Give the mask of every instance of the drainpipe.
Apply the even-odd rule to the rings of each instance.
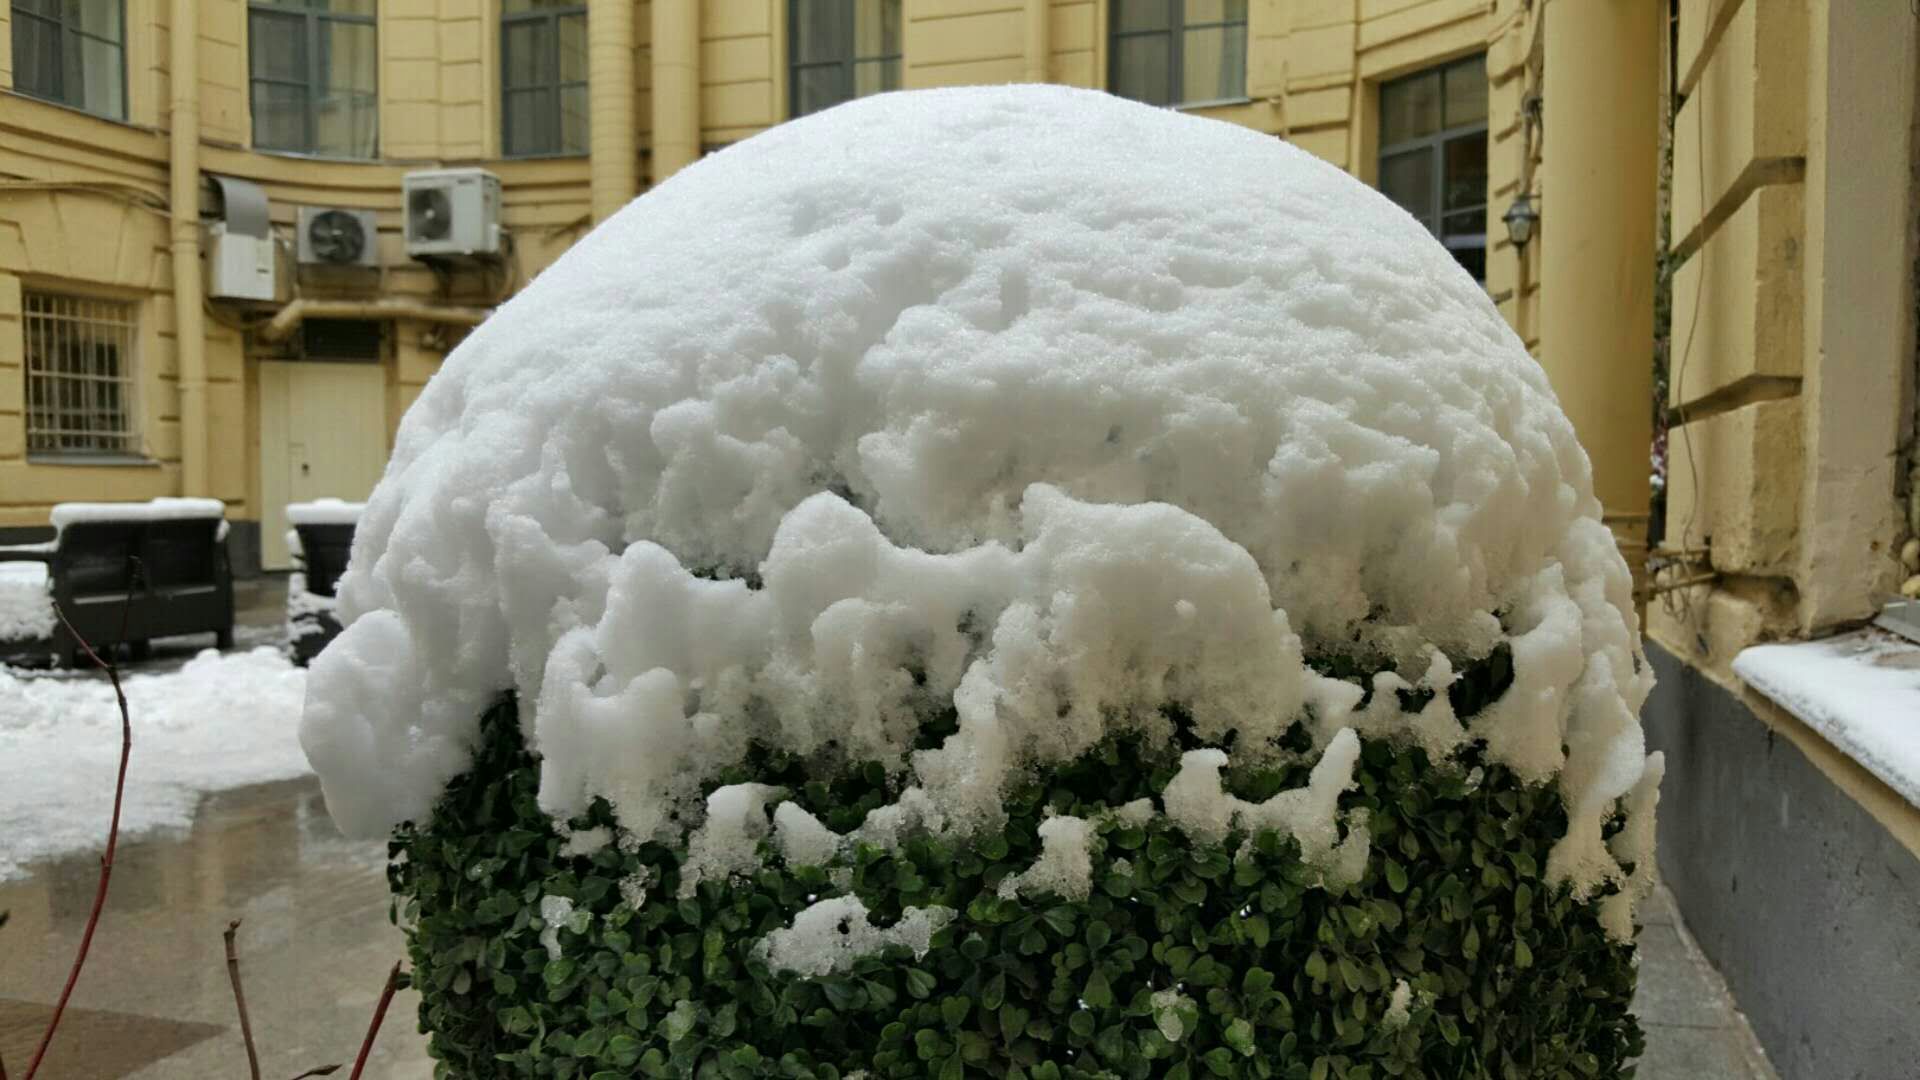
[[[612,215],[635,196],[638,184],[633,47],[633,0],[589,0],[590,183],[592,218],[597,223]]]
[[[170,162],[171,248],[178,385],[182,493],[188,497],[211,495],[208,461],[208,407],[200,249],[200,203],[197,0],[172,0],[170,32],[171,157]]]
[[[1025,77],[1029,83],[1045,83],[1050,81],[1050,0],[1026,0],[1025,6],[1026,28],[1026,54]]]
[[[700,150],[699,83],[699,9],[697,0],[652,0],[651,11],[652,150],[650,183],[656,185],[699,157]]]
[[[359,301],[347,300],[298,299],[283,306],[267,323],[256,330],[257,339],[269,343],[284,341],[307,319],[331,318],[344,319],[405,320],[445,325],[476,326],[491,314],[490,309],[480,307],[432,305],[416,302],[393,300]]]
[[[1544,131],[1548,140],[1542,168],[1540,275],[1540,360],[1592,463],[1594,486],[1610,529],[1633,574],[1637,595],[1644,584],[1650,497],[1654,256],[1656,237],[1661,36],[1664,5],[1640,2],[1555,3],[1545,12]]]

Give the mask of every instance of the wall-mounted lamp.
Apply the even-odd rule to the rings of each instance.
[[[1528,193],[1522,192],[1514,200],[1502,217],[1508,231],[1509,238],[1517,251],[1523,251],[1532,238],[1539,219],[1539,212],[1534,206]]]

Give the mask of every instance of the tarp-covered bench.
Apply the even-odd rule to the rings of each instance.
[[[160,498],[143,503],[61,503],[49,514],[56,538],[39,544],[0,547],[0,659],[78,661],[82,640],[98,649],[125,644],[142,656],[153,638],[212,632],[219,648],[232,647],[234,618],[232,580],[223,503],[212,499]],[[55,616],[56,605],[66,623]]]
[[[312,502],[288,504],[287,513],[291,526],[286,539],[299,567],[289,578],[287,599],[288,630],[295,662],[303,666],[309,664],[341,630],[335,611],[336,586],[347,565],[355,528],[364,505],[326,497]]]

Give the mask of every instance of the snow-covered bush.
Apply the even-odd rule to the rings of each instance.
[[[403,422],[393,462],[362,517],[339,605],[345,631],[315,664],[302,735],[338,822],[361,835],[398,830],[394,871],[435,1049],[458,1075],[1147,1076],[1615,1076],[1640,1044],[1631,1016],[1633,904],[1649,883],[1658,758],[1646,759],[1636,713],[1651,683],[1633,631],[1628,579],[1591,493],[1588,465],[1543,378],[1481,291],[1414,220],[1334,168],[1246,130],[1058,87],[884,94],[782,126],[691,166],[598,229],[460,346]]]

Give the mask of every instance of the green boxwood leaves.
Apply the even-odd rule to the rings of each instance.
[[[1368,743],[1342,808],[1368,810],[1373,860],[1359,883],[1326,888],[1288,839],[1269,833],[1199,849],[1165,823],[1098,825],[1093,894],[1080,901],[1044,895],[1002,900],[998,884],[1034,861],[1037,825],[1049,811],[1098,819],[1102,810],[1160,791],[1178,757],[1112,741],[1038,782],[1006,792],[1006,829],[963,846],[921,836],[890,852],[863,845],[851,859],[851,890],[838,889],[822,867],[789,868],[772,855],[752,878],[678,894],[680,853],[652,843],[571,857],[537,804],[538,764],[522,748],[512,701],[490,710],[473,770],[452,784],[430,826],[399,830],[389,877],[406,924],[423,1025],[445,1076],[475,1077],[846,1078],[953,1080],[1383,1080],[1388,1077],[1620,1077],[1642,1046],[1629,1006],[1635,977],[1630,949],[1608,941],[1586,904],[1540,878],[1548,850],[1565,829],[1565,810],[1552,787],[1528,787],[1469,749],[1457,763],[1433,764],[1421,750]],[[959,913],[918,960],[900,948],[820,979],[770,971],[753,945],[814,900],[848,891],[888,922],[909,906],[941,905]],[[717,781],[774,783],[843,832],[892,798],[885,769],[869,764],[823,782],[780,754],[761,753]],[[565,896],[590,917],[553,958],[539,942],[538,903],[546,895]],[[1303,785],[1311,762],[1229,773],[1228,782],[1243,799]],[[1505,685],[1468,671],[1454,695],[1476,708]],[[1412,989],[1405,1024],[1383,1023],[1397,983]],[[649,885],[638,908],[623,900],[621,882],[641,873]],[[1154,996],[1175,993],[1179,1023],[1157,1023]],[[611,809],[598,803],[573,828],[613,826]]]

